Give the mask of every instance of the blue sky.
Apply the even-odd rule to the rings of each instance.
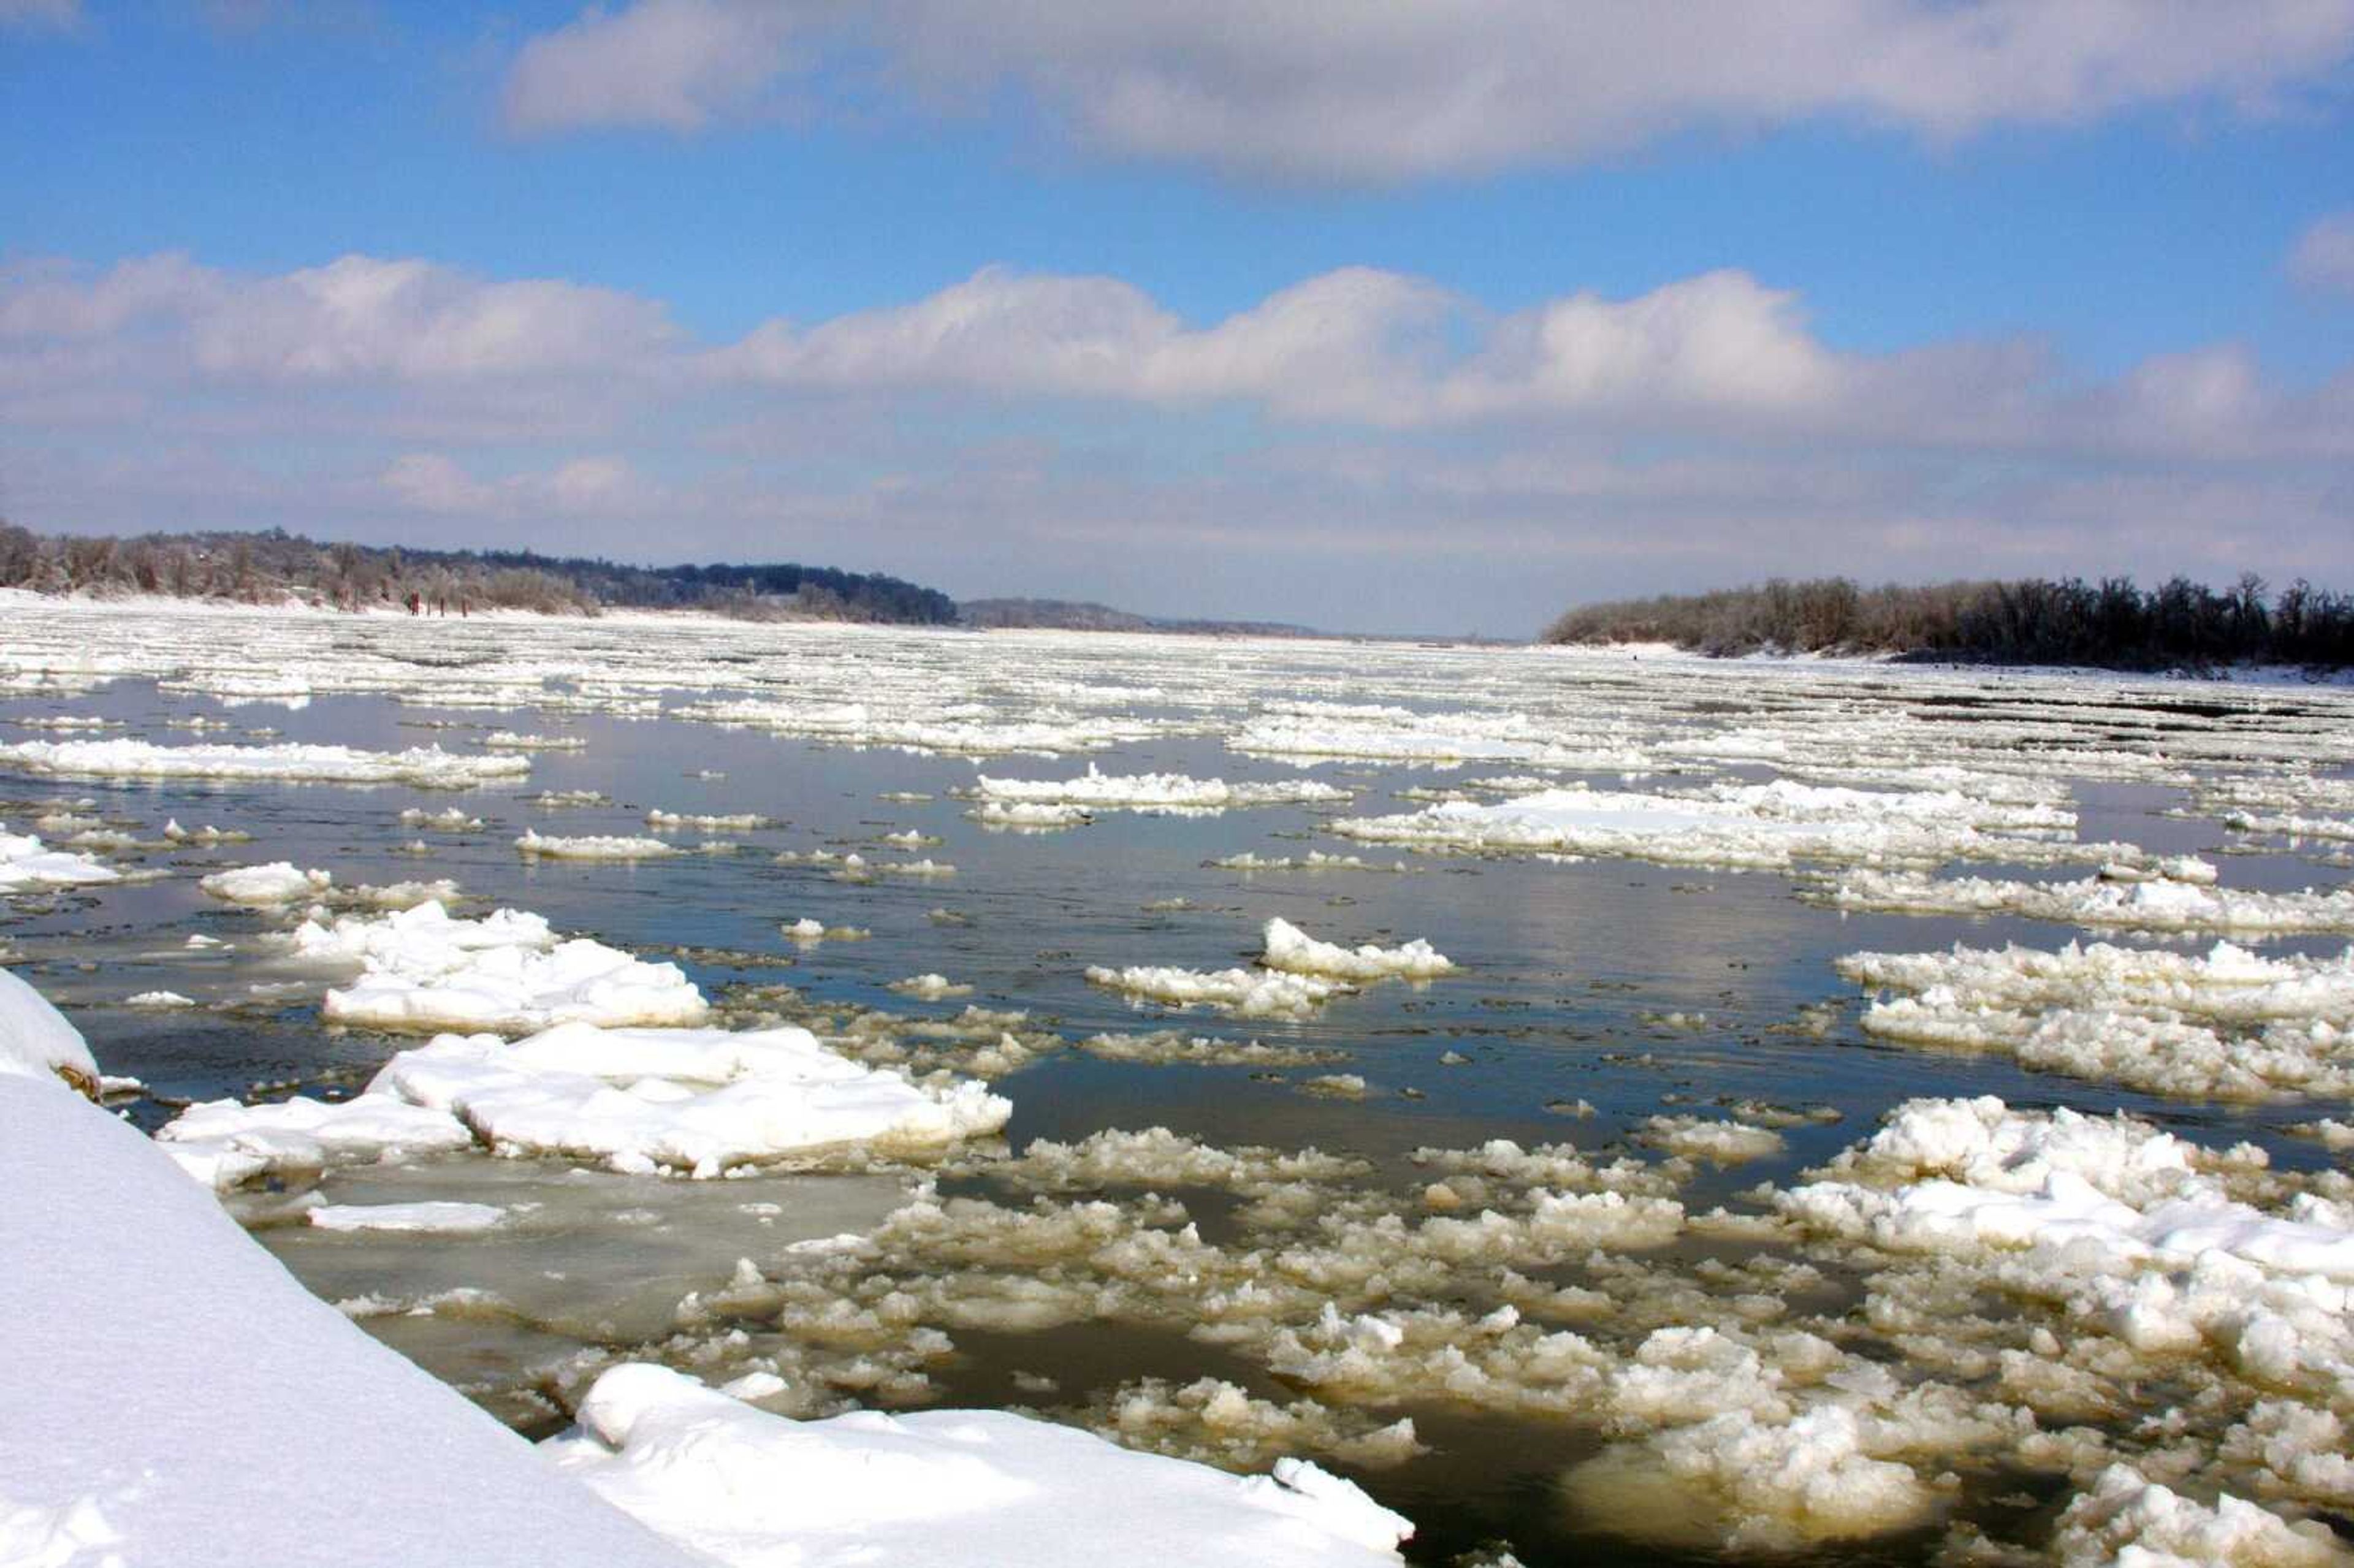
[[[698,0],[501,7],[0,2],[0,512],[43,530],[277,525],[381,542],[521,544],[639,558],[795,558],[900,573],[965,597],[1015,592],[1103,599],[1148,611],[1296,619],[1342,629],[1527,632],[1575,600],[1825,571],[1906,579],[1993,573],[2299,574],[2354,588],[2354,0],[2045,6],[2019,0],[1798,0],[1773,8],[1509,0],[1301,0],[1294,6]]]

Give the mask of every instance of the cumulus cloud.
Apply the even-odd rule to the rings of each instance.
[[[2317,292],[2354,296],[2354,212],[2339,212],[2317,219],[2300,235],[2288,258],[2287,270],[2293,281]]]
[[[1258,0],[1105,0],[1052,6],[1009,0],[638,0],[615,13],[595,9],[524,46],[505,83],[506,117],[524,131],[610,124],[693,130],[755,106],[788,85],[813,91],[849,74],[929,111],[954,111],[1011,84],[1086,149],[1275,176],[1376,182],[1605,156],[1683,130],[1744,131],[1829,116],[1943,139],[2007,123],[2064,124],[2152,104],[2209,102],[2257,110],[2313,83],[2354,51],[2354,0],[2114,0],[2062,5],[2041,0],[1699,0],[1668,6],[1646,0],[1296,0],[1272,6]]]
[[[721,116],[747,111],[762,100],[786,68],[792,18],[787,6],[718,0],[638,0],[616,14],[591,7],[572,23],[525,42],[504,83],[503,109],[508,126],[522,132],[542,132],[599,125],[651,127],[681,132],[697,130]]]
[[[1784,569],[1799,557],[1873,577],[2004,571],[2260,572],[2354,582],[2354,367],[2313,386],[2283,383],[2238,344],[2197,344],[2094,377],[2034,340],[1952,341],[1864,354],[1826,340],[1796,294],[1737,270],[1702,273],[1626,296],[1575,290],[1501,313],[1423,278],[1358,267],[1307,278],[1219,320],[1192,321],[1125,280],[986,270],[926,298],[808,323],[772,321],[730,343],[687,334],[658,300],[554,279],[487,279],[423,260],[358,257],[260,277],[163,254],[94,270],[37,261],[0,269],[0,417],[11,511],[35,527],[282,526],[416,543],[537,545],[667,558],[779,553],[907,575],[964,594],[1023,590],[1363,627],[1423,625],[1446,604],[1445,628],[1532,629],[1570,599]]]
[[[0,28],[13,28],[69,30],[79,26],[83,19],[80,0],[0,0]]]

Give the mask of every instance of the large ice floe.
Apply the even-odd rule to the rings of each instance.
[[[1345,789],[1312,779],[1231,784],[1221,779],[1200,779],[1179,774],[1105,775],[1091,763],[1084,775],[1062,780],[1027,780],[978,776],[972,791],[985,814],[995,808],[998,822],[1023,826],[1014,810],[1023,807],[1073,808],[1096,810],[1119,809],[1150,811],[1214,812],[1238,807],[1341,801],[1351,798]]]
[[[1493,803],[1450,800],[1399,816],[1341,818],[1330,831],[1359,841],[1474,852],[1545,852],[1734,867],[1781,868],[1803,862],[1845,863],[1934,863],[1955,858],[1991,858],[2031,862],[2097,860],[2129,851],[2125,845],[2083,845],[2073,841],[2073,812],[2041,802],[1994,801],[1950,791],[1892,792],[1805,785],[1784,780],[1764,785],[1719,784],[1706,793],[1669,795],[1572,788],[1546,790]]]
[[[738,1033],[709,1029],[598,1028],[575,1022],[510,1044],[493,1034],[447,1034],[392,1058],[359,1097],[335,1104],[302,1098],[248,1107],[226,1100],[192,1107],[159,1135],[190,1172],[224,1190],[259,1177],[476,1145],[504,1156],[560,1155],[595,1161],[617,1171],[717,1177],[731,1169],[845,1150],[900,1154],[928,1151],[1002,1128],[1012,1106],[974,1082],[914,1084],[891,1071],[868,1068],[828,1050],[805,1030],[789,1026]]]
[[[275,906],[313,898],[326,894],[333,885],[332,874],[323,870],[304,870],[284,861],[236,868],[206,875],[198,881],[202,892],[228,903],[259,906]]]
[[[1970,877],[1941,878],[1915,872],[1857,870],[1842,874],[1826,896],[1836,908],[1929,915],[2009,915],[2093,927],[2166,933],[2217,933],[2253,939],[2292,935],[2354,934],[2354,889],[2283,893],[2232,889],[2168,876],[2121,879],[2113,874],[2058,882]]]
[[[1085,977],[1093,984],[1176,1007],[1211,1005],[1245,1017],[1301,1016],[1364,983],[1393,978],[1424,980],[1454,971],[1454,963],[1418,938],[1394,948],[1368,944],[1352,948],[1314,938],[1280,916],[1266,922],[1260,969],[1192,970],[1168,966],[1088,967]]]
[[[143,740],[122,739],[0,744],[0,768],[42,775],[77,778],[253,779],[351,784],[405,783],[418,788],[461,789],[523,777],[530,766],[524,758],[466,756],[428,747],[387,753],[338,746],[293,744],[163,746]]]
[[[1861,1017],[1863,1029],[1880,1038],[1939,1048],[2009,1054],[2030,1067],[2164,1094],[2247,1099],[2354,1093],[2354,948],[2332,958],[2264,958],[2223,942],[2200,956],[2159,949],[2072,943],[2054,952],[2012,946],[1998,951],[1957,947],[1941,954],[1856,953],[1838,961],[1840,973],[1863,985],[1904,994],[1874,1000]]]
[[[864,1411],[806,1423],[761,1412],[663,1367],[620,1366],[602,1375],[579,1407],[578,1426],[542,1446],[560,1468],[624,1511],[721,1563],[791,1563],[815,1568],[878,1563],[955,1568],[983,1562],[1081,1568],[1170,1553],[1174,1560],[1286,1568],[1392,1564],[1413,1527],[1347,1482],[1299,1459],[1279,1460],[1269,1476],[1240,1478],[1182,1461],[1128,1451],[1090,1434],[1002,1412],[949,1411],[902,1415]]]
[[[120,880],[121,874],[87,853],[49,848],[37,835],[10,833],[0,830],[0,894],[105,884]]]
[[[312,916],[278,940],[283,964],[302,968],[357,972],[355,980],[327,991],[322,1012],[331,1021],[410,1033],[460,1030],[523,1033],[569,1022],[601,1024],[691,1025],[702,1022],[709,1009],[699,990],[671,962],[650,962],[588,938],[559,939],[542,916],[506,908],[472,919],[453,917],[437,898],[385,915]]]

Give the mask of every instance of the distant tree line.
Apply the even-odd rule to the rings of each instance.
[[[947,595],[889,577],[790,564],[631,567],[599,559],[544,556],[529,551],[439,551],[323,543],[284,532],[154,534],[133,537],[41,535],[0,520],[0,585],[50,593],[148,593],[256,602],[301,601],[351,609],[416,605],[423,610],[464,613],[489,608],[591,615],[603,607],[705,609],[750,619],[801,619],[942,624],[957,620],[957,605]]]
[[[1762,651],[1895,653],[1931,659],[2029,664],[2078,664],[2126,669],[2211,669],[2247,662],[2339,669],[2354,664],[2354,597],[2314,588],[2301,577],[2274,595],[2255,574],[2243,574],[2233,587],[2219,591],[2177,576],[2153,590],[2141,590],[2128,578],[1982,581],[1862,588],[1844,577],[1787,580],[1719,591],[1594,604],[1573,609],[1548,627],[1542,640],[1552,643],[1664,642],[1714,656]]]

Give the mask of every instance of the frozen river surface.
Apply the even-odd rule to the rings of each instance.
[[[525,1433],[556,1432],[603,1370],[653,1360],[794,1418],[858,1408],[1013,1408],[1237,1471],[1312,1457],[1416,1523],[1409,1561],[1645,1562],[1773,1554],[1828,1562],[2102,1562],[2134,1545],[2206,1562],[2332,1563],[2354,1510],[2354,695],[2342,688],[1333,643],[908,632],[673,620],[489,621],[51,604],[0,606],[0,954],[79,1023],[128,1110],[319,1295]]]

